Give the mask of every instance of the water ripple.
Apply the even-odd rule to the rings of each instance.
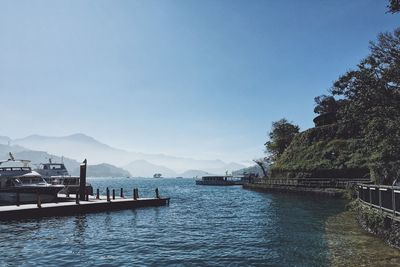
[[[154,196],[154,189],[158,186],[161,194],[171,196],[171,206],[66,217],[57,217],[38,220],[17,221],[0,224],[0,254],[3,266],[30,266],[35,265],[68,266],[74,265],[89,266],[272,266],[319,266],[329,264],[329,252],[325,238],[325,222],[327,218],[343,210],[343,202],[335,200],[316,201],[312,198],[298,196],[265,194],[244,190],[239,187],[218,187],[196,186],[192,179],[93,179],[91,184],[104,190],[107,186],[118,191],[121,186],[127,189],[125,193],[128,198],[132,196],[132,188],[139,187],[141,196]]]

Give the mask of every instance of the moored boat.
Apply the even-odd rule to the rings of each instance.
[[[64,189],[60,191],[60,193],[67,194],[76,194],[80,187],[80,176],[71,176],[66,168],[64,163],[53,163],[50,158],[48,163],[41,163],[35,171],[39,173],[47,182],[53,185],[63,185]],[[90,183],[86,183],[86,190],[89,195],[93,195],[93,189]]]
[[[51,185],[44,180],[39,173],[33,171],[29,165],[30,161],[26,160],[15,160],[10,152],[10,159],[5,161],[0,161],[0,204],[36,203],[39,197],[41,202],[51,202],[56,200],[58,192],[65,187],[62,185]]]
[[[202,176],[200,180],[196,180],[196,184],[199,185],[216,185],[220,186],[239,185],[243,185],[244,183],[243,178],[229,175],[218,176],[216,175],[210,175],[208,176]]]

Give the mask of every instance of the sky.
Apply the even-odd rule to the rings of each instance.
[[[378,33],[392,30],[400,26],[400,16],[386,13],[387,1],[369,0],[303,0],[262,0],[209,0],[194,1],[190,0],[148,0],[134,1],[111,0],[8,1],[0,0],[0,72],[1,120],[0,135],[18,138],[33,134],[56,136],[84,133],[114,147],[138,152],[166,154],[201,159],[216,159],[245,163],[262,156],[272,122],[284,118],[299,125],[302,130],[312,127],[314,97],[326,93],[333,83],[340,75],[353,68],[368,54],[369,41],[375,40]]]

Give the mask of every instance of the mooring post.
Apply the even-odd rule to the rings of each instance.
[[[160,198],[159,192],[159,190],[157,187],[155,190],[156,198],[160,199],[158,198]]]
[[[79,206],[80,202],[79,194],[80,196],[79,189],[76,193],[75,198],[76,204],[78,204]]]
[[[107,186],[106,191],[107,201],[110,202],[110,192],[108,187]]]
[[[136,188],[136,194],[137,200],[139,197],[139,190],[140,189]]]
[[[85,200],[88,201],[89,201],[89,192],[87,188],[85,186]]]
[[[112,192],[112,199],[115,200],[115,189],[113,189]]]
[[[124,198],[123,189],[122,187],[120,190],[120,197],[123,198]]]
[[[18,191],[16,194],[16,205],[19,206],[20,204],[20,194]]]
[[[40,208],[41,208],[41,196],[39,192],[37,195],[37,207]]]
[[[96,199],[100,199],[99,190],[97,187],[96,194]]]
[[[81,201],[83,201],[85,200],[86,186],[86,174],[87,164],[87,160],[85,159],[80,165],[80,187],[79,189],[80,195],[79,197]]]
[[[134,201],[135,199],[136,201],[138,197],[137,194],[138,196],[137,192],[137,188],[134,188],[133,191],[134,196],[133,194]]]

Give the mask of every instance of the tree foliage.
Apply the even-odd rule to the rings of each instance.
[[[388,7],[389,12],[393,13],[400,12],[400,0],[389,0],[389,3],[387,7]]]
[[[284,151],[289,145],[295,136],[300,130],[299,126],[293,124],[289,122],[285,119],[280,120],[272,123],[272,127],[271,131],[269,135],[270,140],[265,143],[266,148],[266,152],[268,152],[271,156],[272,161],[276,160]]]
[[[377,43],[371,43],[370,48],[370,54],[364,59],[360,63],[356,69],[348,72],[342,76],[336,81],[331,89],[332,96],[340,97],[343,100],[338,111],[339,121],[343,131],[345,131],[355,138],[363,138],[368,152],[371,157],[371,165],[376,171],[377,176],[382,177],[390,177],[382,179],[387,183],[392,179],[398,175],[396,169],[400,169],[400,73],[400,28],[391,33],[384,33],[379,35]]]
[[[338,108],[338,106],[337,102],[333,96],[322,95],[314,98],[315,104],[314,113],[319,114],[336,113]]]

